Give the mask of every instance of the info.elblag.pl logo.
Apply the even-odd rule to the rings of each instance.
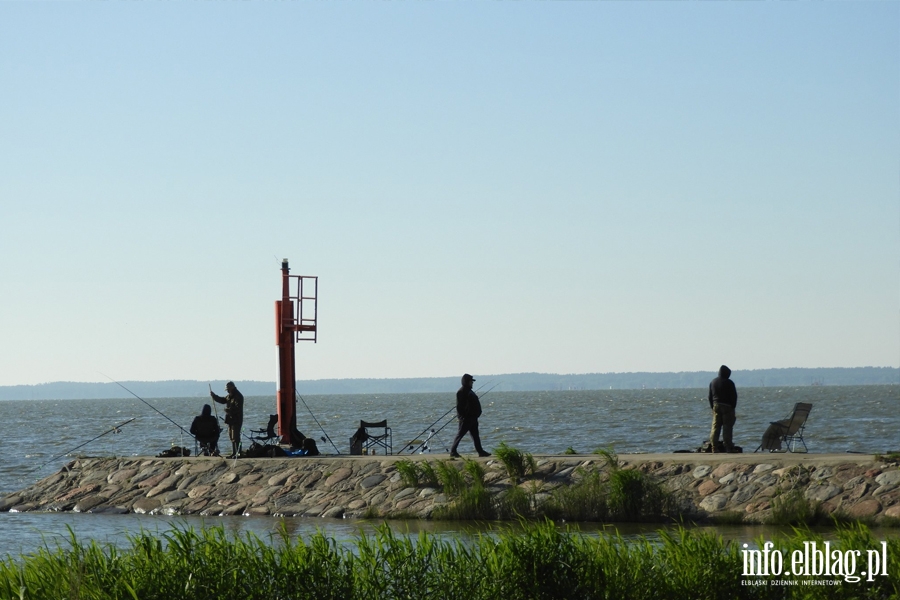
[[[743,577],[764,577],[768,579],[754,580],[743,579],[743,585],[840,585],[844,582],[855,583],[864,579],[869,582],[875,581],[876,577],[887,576],[888,555],[886,542],[881,542],[880,548],[862,550],[856,549],[843,550],[831,547],[831,543],[827,541],[821,547],[815,541],[803,543],[803,549],[796,549],[787,556],[771,542],[765,542],[762,549],[752,551],[747,543],[742,545],[743,565]],[[771,579],[773,577],[793,577],[788,580]],[[814,579],[824,577],[832,579]]]

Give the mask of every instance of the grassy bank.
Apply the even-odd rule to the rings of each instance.
[[[494,452],[507,477],[503,481],[494,477],[488,485],[484,465],[472,459],[426,461],[399,460],[395,465],[405,487],[442,491],[445,501],[436,507],[430,517],[437,520],[489,521],[506,520],[593,522],[690,522],[700,520],[720,524],[746,523],[750,514],[742,510],[718,512],[710,515],[696,509],[684,490],[674,493],[664,487],[665,480],[647,473],[638,468],[623,468],[616,453],[610,449],[599,449],[594,452],[602,458],[600,464],[569,469],[568,481],[564,486],[541,474],[533,456],[502,443]],[[794,466],[772,491],[769,510],[749,522],[780,526],[829,526],[858,523],[870,526],[900,527],[900,518],[853,516],[843,509],[827,511],[822,502],[807,498],[811,470],[803,466]],[[366,518],[385,517],[373,509]],[[406,518],[408,515],[393,513],[391,518]]]
[[[441,488],[450,502],[435,509],[432,518],[439,520],[534,520],[628,522],[659,522],[676,520],[681,517],[675,498],[663,490],[658,481],[640,471],[621,469],[615,452],[603,450],[598,451],[605,460],[603,471],[575,469],[575,483],[544,492],[536,476],[537,466],[532,455],[502,444],[495,451],[498,460],[503,464],[511,484],[491,493],[486,487],[484,466],[474,460],[452,461],[397,461],[396,466],[405,486]]]
[[[473,540],[445,539],[423,534],[416,538],[398,536],[386,527],[343,546],[321,534],[295,541],[284,537],[264,541],[251,535],[232,539],[223,528],[173,530],[160,538],[145,532],[130,538],[130,548],[102,547],[95,543],[80,544],[73,535],[66,547],[45,548],[34,554],[0,563],[0,598],[41,599],[256,599],[457,599],[658,599],[900,598],[900,539],[890,540],[884,548],[863,525],[839,528],[830,548],[844,552],[859,550],[863,558],[854,573],[866,570],[866,550],[875,549],[888,555],[887,576],[879,575],[871,581],[850,582],[841,577],[745,576],[746,558],[741,543],[727,542],[712,534],[683,529],[663,534],[660,541],[627,541],[615,536],[596,536],[562,531],[549,523],[527,526],[523,532],[476,536]],[[786,556],[814,540],[821,549],[825,542],[808,531],[796,530],[792,535],[773,540],[776,549]],[[837,585],[805,585],[806,580],[840,581]],[[800,582],[796,585],[777,584],[786,580]]]

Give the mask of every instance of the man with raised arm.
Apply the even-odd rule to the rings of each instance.
[[[227,396],[223,398],[210,391],[210,395],[214,401],[225,405],[225,422],[228,426],[229,438],[231,440],[233,449],[232,454],[227,458],[236,458],[239,452],[240,446],[240,439],[243,416],[243,409],[244,399],[242,394],[238,391],[233,382],[229,381],[226,385]]]

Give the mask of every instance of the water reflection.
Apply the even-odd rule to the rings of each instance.
[[[524,524],[517,522],[458,522],[411,520],[390,521],[343,519],[250,517],[196,517],[128,514],[110,515],[51,513],[0,513],[0,556],[19,556],[33,553],[45,546],[51,549],[70,546],[72,533],[82,545],[93,540],[99,544],[127,548],[131,546],[129,538],[143,531],[159,538],[175,529],[222,527],[229,536],[242,537],[251,534],[267,542],[276,543],[286,534],[290,539],[308,538],[320,531],[344,547],[353,548],[359,536],[374,534],[379,527],[388,526],[396,535],[418,537],[422,532],[440,539],[468,541],[479,536],[521,532]],[[659,542],[664,531],[674,533],[679,529],[677,524],[633,524],[563,523],[557,527],[587,535],[621,536],[625,540]],[[754,548],[759,540],[793,532],[789,527],[741,525],[722,526],[687,526],[690,530],[714,533],[726,540],[749,544]],[[874,538],[881,540],[900,537],[900,529],[877,528],[873,530]],[[834,528],[814,528],[814,532],[828,539],[836,539]]]

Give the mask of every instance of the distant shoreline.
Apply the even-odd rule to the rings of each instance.
[[[521,373],[489,375],[477,374],[478,385],[496,386],[496,391],[561,391],[565,390],[704,389],[715,375],[714,371],[663,373],[646,372],[573,374]],[[855,367],[851,368],[801,368],[734,370],[732,377],[739,387],[787,387],[877,385],[900,385],[900,368],[886,367]],[[298,393],[305,395],[420,393],[443,393],[455,391],[459,384],[459,376],[442,377],[379,379],[336,379],[302,380],[297,382]],[[34,385],[0,386],[0,400],[55,400],[120,398],[130,396],[120,385],[113,383],[54,382]],[[208,395],[208,384],[221,391],[226,380],[173,380],[152,382],[122,381],[121,385],[143,398],[182,397],[202,397]],[[275,394],[276,388],[274,381],[234,381],[245,396],[270,396]]]

